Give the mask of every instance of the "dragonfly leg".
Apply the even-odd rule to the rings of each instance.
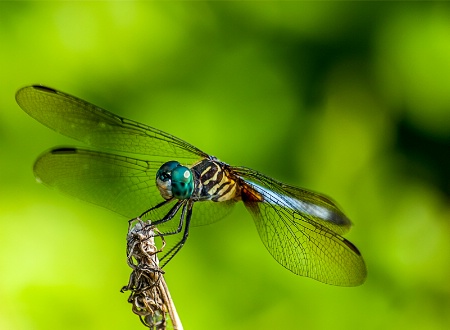
[[[157,226],[157,225],[168,221],[172,219],[174,219],[173,218],[179,210],[182,205],[186,203],[182,200],[179,200],[172,208],[169,212],[169,213],[165,215],[163,219],[152,221],[151,224],[153,226]],[[166,203],[160,203],[158,207],[163,205]],[[154,209],[157,207],[153,208]]]
[[[151,230],[154,232],[152,236],[155,237],[160,236],[158,237],[163,237],[167,235],[177,234],[177,233],[181,232],[183,223],[181,218],[177,229],[173,231],[164,233],[159,231],[155,226],[159,224],[164,223],[171,220],[176,214],[182,206],[186,204],[184,200],[179,200],[162,219],[156,220],[149,220],[148,222],[144,222],[141,218],[147,215],[149,212],[165,205],[172,200],[168,200],[160,203],[146,211],[139,216],[128,221],[129,225],[129,232],[134,225],[132,224],[136,221],[140,225],[139,229],[142,233],[147,227],[151,227]],[[163,238],[163,247],[166,244]]]
[[[173,200],[166,200],[149,209],[144,212],[139,216],[128,221],[129,227],[128,225],[128,230],[130,233],[131,228],[135,226],[134,222],[140,223],[141,227],[145,227],[144,222],[142,219],[144,217],[150,212],[163,206],[172,201]],[[169,220],[172,219],[178,209],[172,215],[173,207],[170,212],[164,218],[160,220],[156,220],[155,222],[157,221],[164,222]],[[166,218],[171,215],[171,217],[167,219]],[[153,224],[153,223],[154,222],[150,223]]]
[[[139,219],[144,217],[153,210],[157,209],[167,204],[173,200],[171,199],[167,200],[165,200],[162,202],[156,205],[149,209],[144,212],[138,217]]]
[[[164,261],[164,262],[161,268],[165,266],[179,251],[185,243],[188,237],[189,233],[190,222],[192,214],[193,203],[194,202],[190,201],[183,207],[183,210],[181,215],[179,227],[177,228],[178,232],[181,232],[182,226],[183,226],[184,218],[186,219],[186,223],[182,239],[173,247],[161,258],[160,257],[160,261]]]

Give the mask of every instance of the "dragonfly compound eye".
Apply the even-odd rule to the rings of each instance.
[[[186,199],[190,198],[193,192],[194,188],[194,184],[193,175],[190,169],[186,167],[180,165],[173,169],[171,175],[172,187],[172,192],[173,196],[179,199]]]
[[[168,161],[161,166],[157,172],[156,176],[157,178],[158,179],[162,181],[168,181],[171,177],[171,173],[173,169],[174,169],[181,164],[180,163],[176,161]]]
[[[168,200],[174,197],[178,199],[186,199],[190,198],[193,192],[194,186],[193,176],[190,169],[181,165],[176,161],[170,161],[163,164],[158,171],[156,175],[156,183],[162,197]]]
[[[171,199],[173,196],[172,189],[171,174],[173,170],[178,166],[180,166],[179,162],[174,161],[170,161],[165,163],[161,166],[157,172],[156,177],[156,185],[159,190],[162,197],[167,200]]]

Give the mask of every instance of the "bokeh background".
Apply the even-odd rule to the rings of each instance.
[[[227,219],[210,226],[192,229],[188,243],[166,269],[166,278],[185,329],[447,329],[450,322],[450,7],[444,3],[374,3],[164,2],[138,3],[118,2],[0,2],[0,244],[0,329],[144,329],[119,290],[127,281],[130,271],[125,262],[127,220],[109,211],[59,194],[35,182],[31,168],[40,152],[57,145],[80,145],[75,141],[59,135],[27,116],[13,100],[17,89],[28,84],[44,84],[80,97],[118,114],[170,132],[229,163],[248,166],[288,183],[326,193],[336,199],[356,225],[347,237],[360,248],[367,263],[368,275],[365,285],[354,288],[333,287],[291,274],[272,259],[261,243],[251,217],[241,205]]]

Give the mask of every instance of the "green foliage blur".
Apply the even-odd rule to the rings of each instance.
[[[448,329],[450,318],[450,9],[447,3],[149,2],[0,2],[0,250],[0,329],[144,329],[119,288],[126,284],[130,272],[125,259],[127,220],[109,211],[59,194],[35,182],[31,165],[41,152],[56,145],[81,145],[50,130],[26,115],[13,100],[16,90],[28,84],[43,84],[73,94],[118,114],[164,130],[229,163],[248,166],[287,183],[325,193],[338,201],[355,225],[347,237],[361,250],[369,269],[366,284],[355,288],[334,287],[293,275],[275,262],[265,249],[245,208],[240,206],[229,217],[214,225],[192,229],[187,245],[165,269],[167,281],[185,329]]]

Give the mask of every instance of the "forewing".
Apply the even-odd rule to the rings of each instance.
[[[257,172],[248,169],[236,168],[237,172],[244,177],[242,195],[244,203],[253,216],[257,229],[262,240],[268,250],[279,263],[296,274],[309,277],[328,284],[343,286],[353,286],[362,284],[366,277],[366,267],[361,255],[355,246],[338,234],[347,231],[350,226],[350,222],[342,217],[342,213],[333,202],[324,196],[282,184]],[[312,206],[317,204],[320,208],[316,209]],[[338,212],[333,216],[328,212]],[[325,215],[321,220],[320,215]]]
[[[20,89],[16,94],[16,100],[20,107],[32,117],[48,127],[62,134],[86,143],[92,146],[130,153],[157,156],[167,160],[175,159],[183,163],[183,159],[190,163],[201,158],[208,157],[208,155],[184,141],[167,133],[134,121],[120,117],[101,108],[68,94],[43,86],[30,86]]]
[[[128,157],[83,149],[71,148],[61,148],[48,151],[40,156],[34,164],[34,170],[37,180],[49,186],[74,197],[106,208],[116,212],[128,218],[135,218],[151,207],[163,201],[155,184],[155,175],[162,162],[146,161]]]

